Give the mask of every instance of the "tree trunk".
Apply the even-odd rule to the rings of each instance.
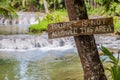
[[[26,0],[22,0],[22,6],[25,7],[26,5]]]
[[[97,49],[95,42],[94,36],[92,35],[88,36],[90,35],[81,35],[83,36],[78,36],[74,37],[75,39],[76,44],[78,51],[80,57],[84,72],[84,80],[107,80],[105,75],[104,74],[104,70],[102,65],[100,61]],[[84,0],[65,0],[67,11],[68,9],[69,20],[72,21],[86,19],[88,19],[88,17],[86,9],[84,2]]]
[[[45,11],[47,14],[49,12],[46,0],[43,0]]]
[[[54,0],[54,10],[56,10],[56,0]]]

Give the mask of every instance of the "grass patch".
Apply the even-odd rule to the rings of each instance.
[[[44,31],[47,31],[47,28],[48,24],[53,23],[61,22],[66,21],[68,21],[67,11],[65,10],[57,10],[59,11],[55,11],[51,13],[47,13],[45,17],[44,16],[43,20],[40,21],[38,18],[38,22],[40,22],[38,24],[34,24],[30,25],[29,30],[30,33],[40,33]]]

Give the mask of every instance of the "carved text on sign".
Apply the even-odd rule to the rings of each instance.
[[[99,19],[95,19],[85,20],[76,21],[68,22],[64,22],[53,24],[49,24],[48,27],[48,31],[49,37],[50,39],[55,38],[70,36],[86,35],[98,34],[103,33],[110,33],[114,31],[113,18],[103,18]]]

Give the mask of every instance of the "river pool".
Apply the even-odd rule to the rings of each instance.
[[[0,36],[0,80],[83,80],[83,74],[82,67],[80,63],[80,60],[78,56],[74,41],[73,37],[67,38],[58,39],[52,40],[48,40],[46,35],[37,36],[23,35],[18,35],[6,36],[2,35],[4,36]],[[95,35],[96,43],[99,51],[99,47],[102,45],[108,48],[110,48],[114,51],[117,52],[120,48],[120,41],[118,36],[114,36],[104,35],[106,36],[100,35]]]

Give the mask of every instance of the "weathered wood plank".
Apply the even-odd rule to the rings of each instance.
[[[113,18],[102,18],[98,19],[89,19],[76,21],[66,22],[62,22],[53,24],[49,24],[48,27],[49,39],[64,37],[69,36],[73,36],[86,35],[99,34],[106,33],[110,33],[114,32]]]

